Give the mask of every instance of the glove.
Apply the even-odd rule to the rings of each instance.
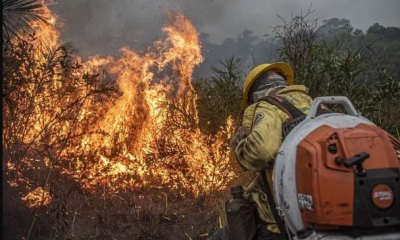
[[[233,149],[237,149],[236,148],[241,140],[246,138],[247,136],[244,131],[242,127],[240,126],[237,130],[235,134],[231,139],[230,144]]]

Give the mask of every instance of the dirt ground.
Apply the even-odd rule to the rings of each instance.
[[[50,194],[52,198],[50,205],[42,207],[29,239],[102,239],[106,240],[121,239],[207,239],[209,233],[213,232],[224,222],[222,205],[229,197],[226,191],[198,197],[178,197],[167,189],[147,190],[142,190],[134,192],[114,193],[99,189],[96,193],[90,193],[82,190],[77,183],[61,175],[53,174],[50,181]],[[11,176],[3,172],[3,239],[26,239],[33,219],[33,213],[37,208],[24,208],[25,203],[21,199],[22,187],[12,187],[6,182]]]

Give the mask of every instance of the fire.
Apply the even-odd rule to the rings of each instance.
[[[83,63],[83,67],[71,74],[80,79],[86,72],[93,73],[107,72],[123,94],[112,102],[96,108],[92,101],[88,101],[83,104],[75,121],[64,122],[56,128],[61,136],[68,136],[71,126],[76,126],[74,131],[80,136],[70,140],[60,154],[61,163],[55,167],[82,184],[85,189],[94,191],[99,187],[106,187],[114,191],[129,190],[139,187],[159,188],[166,187],[182,192],[190,192],[196,195],[224,188],[229,180],[235,177],[229,166],[229,147],[226,143],[232,133],[232,118],[227,119],[226,127],[222,127],[219,133],[212,137],[199,130],[196,102],[197,97],[192,82],[193,69],[203,61],[198,33],[188,18],[181,14],[169,13],[170,24],[162,29],[166,40],[155,42],[147,52],[140,54],[128,48],[121,48],[123,54],[121,58],[93,56]],[[47,116],[43,108],[53,109],[57,113],[62,113],[69,104],[85,95],[84,89],[75,96],[70,96],[60,99],[50,93],[64,87],[63,78],[53,78],[53,88],[42,98],[36,98],[35,125],[22,140],[27,144],[33,142],[38,145],[34,140],[45,127],[42,122],[51,121],[51,115]],[[51,15],[52,28],[39,28],[36,34],[54,48],[59,43],[59,34],[55,29],[57,16]],[[37,188],[22,199],[35,207],[42,199],[43,189]],[[47,167],[52,166],[52,161],[47,158],[43,159]],[[45,192],[45,204],[52,198]],[[8,165],[10,169],[15,169],[14,165]],[[44,63],[47,59],[38,59]],[[78,55],[75,60],[80,61]],[[56,141],[50,137],[49,141]],[[78,87],[81,82],[77,81]]]
[[[23,201],[27,202],[29,207],[39,207],[42,201],[44,206],[48,205],[51,201],[51,198],[48,191],[43,191],[43,189],[39,187],[37,188],[29,193],[29,194],[22,198]]]
[[[41,48],[46,47],[51,48],[56,46],[59,42],[59,33],[55,28],[57,24],[57,22],[58,16],[52,13],[48,7],[49,4],[46,4],[44,0],[40,0],[40,4],[43,6],[41,10],[42,14],[41,14],[46,20],[47,26],[42,22],[38,21],[31,24],[32,29],[35,34],[35,37],[39,38],[42,45],[36,47]],[[29,38],[27,37],[29,36],[21,36],[25,39]],[[36,59],[39,61],[45,59]]]

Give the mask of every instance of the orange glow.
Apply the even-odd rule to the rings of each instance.
[[[76,133],[82,133],[81,137],[74,138],[61,153],[62,164],[56,166],[62,173],[70,175],[73,179],[80,182],[85,189],[95,191],[98,186],[107,186],[110,190],[117,191],[146,187],[153,188],[167,187],[180,192],[190,192],[196,195],[202,192],[208,192],[225,188],[227,182],[235,177],[229,166],[229,147],[226,143],[232,133],[232,119],[228,117],[226,126],[213,137],[201,132],[198,125],[198,114],[196,106],[197,95],[192,84],[193,69],[203,61],[198,34],[191,22],[184,15],[169,13],[170,24],[161,30],[165,35],[164,41],[156,41],[147,52],[140,54],[128,48],[121,49],[123,55],[121,58],[93,56],[83,63],[83,67],[71,75],[79,78],[87,72],[94,73],[105,71],[115,80],[122,95],[110,103],[94,109],[94,103],[89,102],[84,105],[77,118]],[[27,145],[44,127],[41,122],[49,121],[50,117],[43,114],[43,106],[53,109],[57,113],[63,110],[59,100],[56,95],[52,101],[35,98],[37,123],[25,136],[24,141]],[[37,36],[52,47],[59,45],[59,34],[55,28],[57,16],[52,15],[50,28],[38,28]],[[39,206],[43,192],[41,188],[37,188],[22,199],[32,206]],[[58,134],[66,136],[70,128],[70,123],[65,121],[65,125],[57,126]],[[56,77],[52,80],[54,89],[59,89],[63,87],[62,77]],[[51,202],[51,197],[45,192],[45,203]],[[72,101],[68,96],[62,100],[64,105]],[[51,167],[51,161],[46,157],[44,161],[47,167]],[[96,133],[87,135],[89,129]],[[7,165],[11,170],[16,168],[12,165]],[[85,96],[84,90],[77,95]],[[50,89],[47,98],[52,97]],[[86,126],[88,118],[91,124]],[[37,60],[45,62],[46,58]],[[80,57],[75,58],[80,62]],[[33,160],[24,159],[28,162]]]
[[[39,207],[41,203],[43,194],[43,192],[42,188],[39,187],[37,188],[29,193],[29,194],[22,198],[23,201],[27,202],[28,206],[33,208],[34,207]],[[44,192],[43,204],[44,206],[48,205],[51,201],[51,198],[47,190],[46,192]]]

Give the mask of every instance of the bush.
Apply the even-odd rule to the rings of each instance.
[[[222,68],[214,66],[211,69],[214,76],[209,78],[202,78],[195,80],[194,85],[198,97],[197,102],[199,114],[199,124],[202,131],[208,132],[214,134],[222,127],[226,127],[226,119],[231,116],[236,124],[237,126],[240,121],[241,116],[242,92],[242,87],[244,78],[244,74],[240,69],[240,58],[232,57],[222,62],[221,60]]]
[[[307,86],[312,97],[337,95],[348,97],[363,115],[390,133],[395,134],[400,125],[400,84],[395,73],[388,72],[383,60],[375,51],[374,44],[367,41],[361,41],[360,36],[352,35],[352,33],[342,34],[334,39],[318,39],[318,32],[321,27],[317,27],[317,22],[308,20],[309,14],[295,16],[288,22],[284,21],[283,25],[275,27],[275,32],[282,45],[279,50],[281,60],[291,65],[294,70],[296,83]],[[349,39],[362,44],[349,45]]]
[[[18,161],[28,153],[55,160],[57,152],[68,144],[69,140],[84,132],[82,131],[90,122],[81,111],[83,106],[87,107],[88,101],[92,106],[111,100],[120,93],[115,87],[109,84],[102,84],[97,75],[85,74],[81,75],[76,73],[82,66],[77,62],[73,62],[71,47],[67,45],[60,45],[53,49],[40,47],[39,41],[34,34],[25,39],[20,39],[3,45],[3,148],[7,149],[11,160]],[[77,127],[79,121],[80,128]]]

